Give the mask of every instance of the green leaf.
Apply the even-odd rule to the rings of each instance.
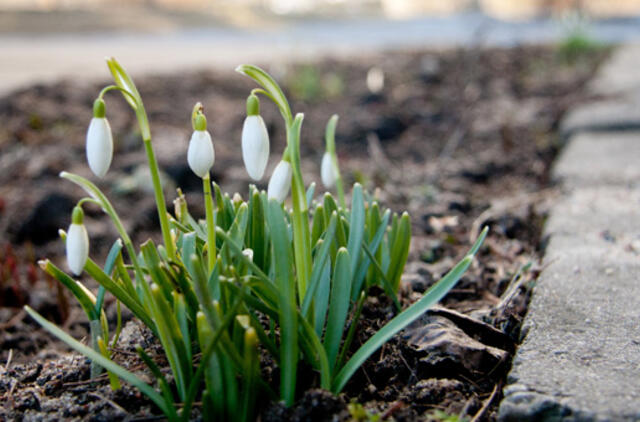
[[[240,417],[240,422],[249,422],[253,420],[253,416],[255,405],[257,381],[259,377],[259,369],[258,342],[256,330],[252,327],[248,327],[245,331],[244,336],[244,343],[243,382],[241,398]]]
[[[190,325],[188,321],[188,317],[185,298],[184,295],[175,291],[172,292],[174,309],[173,310],[177,320],[179,329],[183,339],[185,353],[186,353],[185,361],[191,361],[192,357],[190,331]]]
[[[340,248],[337,254],[331,287],[331,292],[327,325],[324,341],[324,345],[329,360],[330,368],[334,367],[338,353],[348,312],[350,300],[351,277],[350,262],[350,255],[346,248]]]
[[[475,255],[483,243],[487,235],[489,230],[488,226],[486,226],[482,231],[472,246],[468,254],[469,255]]]
[[[327,260],[322,270],[316,296],[314,302],[314,327],[317,334],[321,336],[324,328],[327,315],[327,310],[329,301],[331,282],[331,262]]]
[[[89,320],[97,320],[99,317],[93,299],[89,296],[88,291],[79,281],[74,280],[48,260],[45,260],[40,264],[44,271],[46,272],[70,290],[79,303],[86,314]]]
[[[319,338],[314,329],[304,317],[300,314],[298,314],[302,333],[302,343],[309,351],[315,355],[309,357],[314,357],[317,362],[317,369],[319,370],[321,377],[321,388],[329,391],[331,382],[329,362],[324,348]]]
[[[253,260],[259,268],[265,268],[266,262],[266,257],[268,248],[267,241],[267,236],[265,224],[265,215],[260,194],[256,189],[251,196],[249,204],[250,215],[249,218],[249,225],[247,233],[247,244],[253,251]]]
[[[458,281],[462,276],[473,260],[473,256],[469,255],[462,260],[446,275],[426,292],[423,297],[404,311],[395,317],[361,346],[342,368],[335,377],[332,383],[332,391],[337,394],[342,390],[350,378],[365,361],[377,350],[393,336],[417,319],[432,306],[441,300],[447,293]]]
[[[364,280],[372,261],[370,256],[365,251],[365,255],[360,262],[356,271],[351,296],[352,301],[356,301],[362,290]],[[374,257],[383,239],[388,223],[390,212],[387,210],[374,235],[369,244],[368,249]],[[383,271],[380,275],[384,276]],[[366,248],[365,244],[362,248]],[[374,258],[373,262],[376,262]],[[371,270],[375,272],[375,269]]]
[[[327,230],[322,241],[323,242],[319,250],[314,258],[312,271],[309,285],[305,295],[301,309],[302,315],[306,318],[307,316],[323,272],[325,265],[328,260],[333,238],[335,233],[337,218],[337,214],[334,213],[331,219]]]
[[[310,208],[312,204],[314,194],[316,186],[316,182],[312,182],[308,188],[306,192],[307,209],[308,208]]]
[[[120,254],[123,245],[121,239],[117,239],[112,246],[106,260],[104,268],[104,272],[109,275],[112,273],[116,263],[116,260]],[[104,286],[100,286],[97,297],[96,302],[95,308],[97,313],[100,313],[103,305],[105,290]]]
[[[205,382],[207,390],[211,392],[211,402],[213,413],[219,416],[223,415],[225,395],[222,383],[222,371],[217,353],[212,353],[208,362],[200,363],[205,367],[204,372]],[[198,312],[196,317],[198,337],[201,352],[206,350],[213,335],[213,329],[208,322],[206,317],[203,312]]]
[[[24,306],[25,311],[44,328],[76,351],[86,356],[106,369],[137,388],[151,400],[169,418],[171,414],[170,407],[172,404],[168,402],[150,386],[140,379],[136,375],[110,360],[106,358],[96,351],[74,339],[54,324],[48,321],[35,311],[28,306]]]
[[[161,259],[155,246],[152,240],[150,239],[141,245],[141,250],[146,267],[146,269],[149,273],[153,282],[157,284],[161,288],[166,300],[170,301],[172,303],[173,299],[172,294],[175,288],[174,280],[170,279],[161,269]]]
[[[156,331],[156,326],[148,311],[135,294],[131,295],[129,291],[115,282],[107,275],[103,271],[96,263],[88,259],[85,269],[89,275],[119,300],[137,317],[155,333]]]
[[[361,185],[357,183],[353,186],[352,197],[352,206],[349,227],[349,237],[347,247],[351,261],[350,270],[350,274],[356,274],[357,266],[359,261],[362,242],[364,238],[365,222],[364,200]],[[351,292],[351,279],[349,282],[349,292]]]
[[[97,340],[98,348],[100,352],[105,358],[110,359],[109,351],[105,342],[102,337],[98,337]],[[107,371],[110,382],[111,389],[114,391],[120,389],[121,385],[117,376],[111,372]]]
[[[393,291],[397,293],[402,275],[408,256],[410,246],[411,232],[410,216],[405,212],[399,220],[396,234],[391,244],[391,259],[389,267],[387,271],[387,278],[390,282],[393,288]]]
[[[220,339],[226,332],[227,328],[234,318],[238,309],[242,302],[240,297],[237,297],[214,332],[210,337],[209,343],[202,352],[201,357],[201,361],[192,379],[188,389],[187,397],[183,401],[183,408],[181,414],[181,419],[186,422],[190,420],[191,408],[198,392],[200,390],[201,380],[205,371],[209,366],[209,360],[217,346]]]
[[[158,329],[158,335],[175,379],[179,397],[183,400],[185,399],[189,382],[190,366],[192,362],[186,362],[186,353],[182,336],[179,330],[177,321],[159,286],[155,284],[150,287],[151,295],[150,305],[154,320]]]
[[[315,246],[325,230],[326,225],[324,219],[324,209],[322,204],[318,204],[315,208],[313,213],[313,217],[311,233],[311,244]]]
[[[279,319],[281,342],[280,352],[281,376],[281,399],[285,401],[286,406],[291,406],[295,400],[296,380],[298,357],[298,322],[296,312],[296,290],[295,279],[291,270],[292,257],[291,248],[286,231],[285,217],[281,206],[276,200],[270,200],[267,215],[269,225],[271,232],[271,238],[275,263],[275,274],[279,295]]]
[[[398,300],[396,292],[394,291],[390,281],[386,277],[382,269],[376,259],[374,255],[364,243],[363,248],[368,257],[373,265],[374,270],[377,271],[381,281],[386,294],[392,299],[397,310],[399,311],[401,310],[401,306]]]

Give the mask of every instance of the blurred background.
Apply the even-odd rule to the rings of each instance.
[[[271,62],[284,58],[305,59],[321,55],[344,56],[359,52],[401,47],[445,47],[455,45],[512,45],[522,43],[546,43],[556,41],[580,27],[596,40],[614,43],[640,39],[640,0],[270,0],[0,0],[0,93],[30,83],[67,77],[105,74],[102,59],[106,55],[118,57],[133,72],[164,72],[197,66],[230,69],[240,62],[252,61]]]

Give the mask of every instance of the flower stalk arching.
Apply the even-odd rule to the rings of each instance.
[[[149,166],[154,190],[154,194],[164,243],[167,253],[170,259],[175,259],[176,254],[175,247],[170,232],[167,210],[159,172],[159,168],[151,142],[151,133],[147,115],[140,95],[133,81],[121,65],[117,62],[115,58],[107,58],[107,64],[117,86],[118,90],[122,92],[125,99],[134,110],[138,121]]]

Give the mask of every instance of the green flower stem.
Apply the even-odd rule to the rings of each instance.
[[[102,100],[105,94],[110,91],[115,90],[120,91],[124,96],[128,98],[132,101],[137,102],[136,98],[130,93],[126,90],[116,85],[109,85],[101,90],[97,98]]]
[[[346,204],[342,179],[335,146],[335,133],[338,120],[338,115],[334,114],[330,119],[327,125],[325,134],[327,151],[331,156],[336,174],[336,187],[339,199],[340,205],[343,209],[346,209]]]
[[[167,210],[164,195],[161,184],[158,165],[155,156],[151,143],[151,138],[150,137],[142,139],[143,141],[149,164],[154,190],[155,199],[157,207],[162,234],[163,238],[163,242],[170,260],[175,260],[176,257],[175,246],[171,237],[169,226],[169,221],[167,215]]]
[[[213,206],[213,199],[211,189],[210,175],[208,173],[203,179],[203,188],[206,212],[207,234],[207,244],[208,250],[207,254],[208,262],[208,274],[207,278],[211,276],[216,262],[216,243],[215,226]]]
[[[298,287],[298,298],[300,305],[303,301],[311,274],[312,266],[311,247],[308,210],[307,205],[305,188],[300,169],[300,132],[303,116],[302,114],[298,114],[291,125],[287,130],[287,148],[291,157],[292,171],[293,226],[294,248],[294,257],[296,268]]]

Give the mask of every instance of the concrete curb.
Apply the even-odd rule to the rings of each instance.
[[[515,356],[499,410],[499,421],[640,421],[640,129],[640,46],[623,46],[603,68],[591,86],[593,92],[618,94],[618,98],[584,106],[570,114],[563,124],[564,133],[570,133],[568,145],[556,164],[554,174],[565,193],[552,208],[544,233],[551,238],[543,259],[547,266],[538,279],[523,330],[526,336]],[[633,122],[637,127],[620,127],[621,122]]]

